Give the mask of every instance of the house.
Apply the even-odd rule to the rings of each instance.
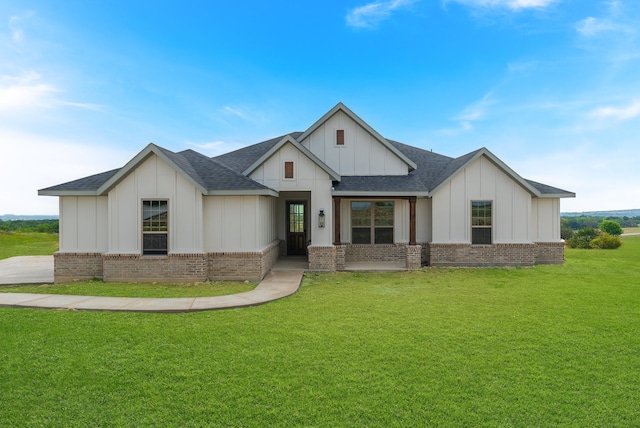
[[[121,168],[40,190],[39,195],[59,196],[60,247],[55,256],[55,281],[60,282],[97,277],[109,281],[202,281],[208,279],[262,279],[280,256],[306,254],[311,271],[341,271],[353,262],[400,263],[409,270],[426,266],[521,266],[564,262],[564,243],[560,236],[560,200],[576,194],[523,178],[484,147],[455,159],[384,138],[341,102],[303,132],[295,132],[212,158],[190,150],[175,153],[151,143]]]

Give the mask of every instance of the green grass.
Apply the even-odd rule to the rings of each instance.
[[[628,228],[623,228],[623,233],[640,233],[640,227],[626,227]]]
[[[58,250],[58,234],[32,233],[27,233],[5,232],[0,231],[0,260],[16,256],[45,255],[51,255]]]
[[[566,265],[495,269],[438,269],[392,274],[345,273],[307,276],[297,295],[253,308],[183,314],[145,314],[0,308],[0,426],[453,426],[640,426],[640,321],[640,237],[625,237],[619,250],[566,250]]]

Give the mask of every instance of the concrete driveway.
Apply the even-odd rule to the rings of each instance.
[[[27,284],[42,284],[54,282],[54,267],[53,256],[19,256],[6,259],[0,261],[0,285]]]

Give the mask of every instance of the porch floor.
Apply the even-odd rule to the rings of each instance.
[[[302,270],[306,271],[309,269],[309,265],[307,256],[281,256],[272,267],[272,270]]]

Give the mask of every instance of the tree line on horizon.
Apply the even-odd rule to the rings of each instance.
[[[30,233],[59,233],[59,220],[49,219],[44,220],[0,220],[0,231],[7,232]]]

